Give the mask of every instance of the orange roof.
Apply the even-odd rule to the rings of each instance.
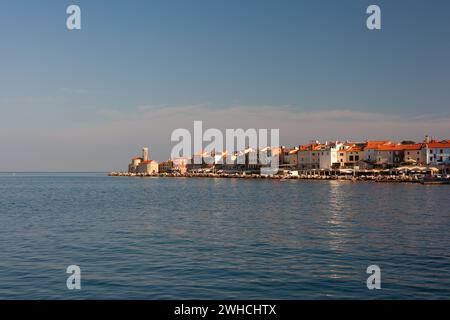
[[[142,158],[140,157],[136,157],[132,158],[132,160],[142,160]]]
[[[422,148],[422,144],[409,144],[405,145],[399,144],[389,144],[387,145],[382,145],[377,148],[376,149],[380,151],[395,151],[414,150],[419,150]]]
[[[429,143],[427,144],[429,148],[450,148],[450,143],[448,142],[435,142],[433,143]]]
[[[428,148],[450,148],[450,142],[447,140],[445,140],[440,142],[434,141],[429,142],[431,143],[427,143]]]
[[[363,149],[358,146],[355,145],[351,146],[347,149],[344,150],[347,152],[356,152],[363,151],[361,150]]]
[[[382,151],[401,151],[403,150],[402,145],[390,144],[388,145],[381,145],[376,148],[377,150]]]
[[[376,149],[377,147],[382,145],[391,144],[391,142],[386,140],[384,141],[367,141],[367,143],[365,147],[366,148],[372,149]]]
[[[315,143],[310,143],[310,144],[303,146],[299,146],[299,151],[316,151],[321,149],[322,145]]]
[[[155,160],[147,160],[145,161],[141,162],[145,164],[153,162]]]
[[[322,145],[315,143],[311,143],[304,146],[300,146],[299,151],[317,151],[321,149],[322,147]]]
[[[299,150],[305,151],[309,150],[313,150],[313,149],[316,144],[312,143],[310,143],[310,144],[302,146],[299,146]]]
[[[401,148],[404,150],[418,150],[422,149],[423,145],[419,143],[420,144],[411,144],[401,145]]]

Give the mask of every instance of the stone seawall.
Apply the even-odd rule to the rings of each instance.
[[[285,180],[331,180],[357,182],[361,181],[376,182],[387,182],[398,183],[402,182],[407,183],[420,183],[422,176],[418,175],[360,175],[356,176],[350,175],[329,175],[299,174],[298,176],[284,175],[271,175],[269,176],[257,174],[241,174],[237,173],[233,174],[225,173],[217,174],[219,173],[187,173],[183,174],[171,173],[145,174],[139,174],[123,172],[110,172],[108,176],[127,177],[163,177],[186,178],[222,178],[245,179],[262,179]]]

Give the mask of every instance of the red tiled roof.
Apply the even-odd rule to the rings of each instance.
[[[365,148],[371,149],[375,149],[379,146],[384,145],[391,144],[391,142],[386,140],[384,141],[367,141]]]
[[[350,146],[347,150],[346,148],[344,151],[349,152],[357,152],[362,151],[362,148],[358,147],[360,146],[352,145],[354,146]]]
[[[320,145],[319,145],[315,143],[310,143],[310,144],[302,146],[299,146],[300,149],[298,149],[304,151],[313,150],[319,150],[316,148],[320,148]]]
[[[405,145],[399,144],[390,144],[388,145],[382,145],[376,148],[376,150],[383,151],[395,151],[414,150],[421,150],[422,148],[422,144],[409,144]]]
[[[420,144],[411,144],[401,145],[401,148],[404,150],[418,150],[422,149],[423,145],[423,144],[418,143]]]
[[[434,141],[427,143],[428,148],[450,148],[450,142],[447,140],[445,140],[440,142]]]
[[[376,148],[379,151],[400,151],[404,150],[402,145],[391,144],[389,145],[381,145]]]

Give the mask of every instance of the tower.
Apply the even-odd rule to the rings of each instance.
[[[148,149],[149,148],[145,147],[142,149],[143,155],[143,161],[148,161]]]

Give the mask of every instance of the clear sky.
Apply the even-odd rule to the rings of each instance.
[[[297,145],[313,139],[422,139],[425,134],[450,139],[450,2],[446,0],[397,0],[393,1],[367,0],[182,0],[146,1],[128,0],[50,1],[0,0],[0,171],[101,171],[125,169],[130,157],[139,153],[142,146],[149,145],[152,159],[163,160],[169,156],[171,148],[170,133],[177,128],[192,128],[192,120],[204,120],[204,127],[233,128],[280,128],[282,144]],[[82,13],[82,31],[69,31],[66,27],[66,7],[71,4],[80,5]],[[366,8],[371,4],[380,5],[382,13],[382,30],[371,31],[366,28]]]

